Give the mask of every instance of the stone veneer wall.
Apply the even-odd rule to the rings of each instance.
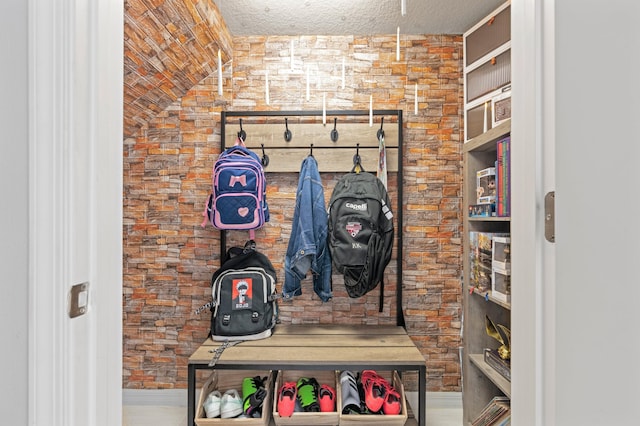
[[[403,109],[404,129],[404,249],[403,279],[405,320],[409,334],[426,358],[428,391],[461,391],[459,356],[461,317],[461,246],[462,46],[462,37],[443,35],[403,37],[401,61],[395,61],[395,35],[362,37],[328,36],[281,37],[236,37],[233,46],[233,79],[227,66],[224,77],[224,96],[218,96],[216,73],[206,78],[153,119],[141,135],[124,141],[124,350],[124,387],[153,389],[186,387],[187,358],[207,337],[210,313],[195,316],[193,311],[210,298],[210,276],[219,265],[219,234],[212,227],[200,228],[202,210],[210,185],[212,164],[220,150],[220,110],[321,110],[323,91],[327,93],[327,109],[369,109],[369,95],[373,95],[374,109]],[[310,277],[303,282],[303,295],[290,303],[281,303],[281,318],[284,323],[320,323],[395,324],[395,255],[386,272],[384,313],[378,314],[378,290],[360,299],[348,299],[339,276],[334,276],[334,299],[323,305],[313,292]],[[272,221],[257,233],[258,247],[270,257],[279,273],[279,289],[284,280],[283,267],[295,199],[298,173],[268,173],[268,196]],[[398,208],[396,175],[391,174],[389,185],[394,211]],[[323,174],[327,200],[339,174]],[[270,105],[265,104],[265,70],[269,71]],[[311,76],[311,100],[305,100],[307,66]],[[346,88],[340,88],[342,56],[346,62]],[[419,93],[419,114],[414,114],[414,86],[417,82]],[[289,49],[293,38],[295,55],[294,70],[290,66]]]

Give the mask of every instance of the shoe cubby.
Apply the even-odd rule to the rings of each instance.
[[[236,426],[267,426],[270,424],[271,412],[271,405],[273,401],[273,385],[275,378],[275,372],[268,370],[213,370],[211,374],[204,383],[200,393],[196,410],[195,421],[197,426],[231,425]],[[256,376],[267,377],[265,384],[266,393],[262,409],[262,416],[258,418],[207,418],[204,407],[204,403],[209,393],[217,390],[222,394],[231,389],[236,389],[242,399],[242,385],[244,377],[254,377]]]
[[[339,426],[362,426],[369,425],[392,426],[404,426],[408,418],[407,406],[404,387],[399,374],[395,371],[377,371],[375,372],[389,382],[400,395],[401,410],[400,414],[395,415],[375,414],[342,414],[342,409],[341,386],[338,386],[340,397],[338,398]],[[336,381],[340,384],[340,371],[336,371]],[[357,376],[360,371],[351,371]]]
[[[305,426],[314,425],[335,426],[339,425],[339,413],[337,410],[339,398],[339,386],[336,386],[336,370],[279,370],[276,375],[272,408],[272,415],[276,426],[295,425]],[[280,390],[285,382],[296,382],[301,378],[315,378],[320,386],[324,384],[331,386],[335,391],[335,397],[336,403],[335,410],[331,412],[306,412],[296,411],[289,417],[281,416],[278,410],[278,402]]]

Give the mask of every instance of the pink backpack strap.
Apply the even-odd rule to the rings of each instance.
[[[202,224],[201,222],[201,227],[204,228],[205,228],[208,220],[209,219],[208,214],[208,207],[211,200],[212,194],[210,194],[207,199],[202,215],[204,218]]]

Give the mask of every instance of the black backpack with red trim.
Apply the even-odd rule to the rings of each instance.
[[[393,216],[389,197],[384,185],[375,175],[365,172],[356,173],[352,172],[342,177],[335,186],[329,204],[329,246],[333,264],[344,277],[344,281],[348,295],[353,298],[360,297],[376,288],[378,283],[383,283],[384,271],[391,258],[394,236]],[[380,297],[382,303],[383,289],[381,284]]]

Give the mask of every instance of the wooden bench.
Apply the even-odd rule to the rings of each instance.
[[[225,349],[213,367],[208,366],[214,355],[214,350],[222,344],[208,339],[193,353],[188,362],[188,426],[194,426],[196,396],[196,370],[202,369],[277,370],[297,369],[302,370],[353,370],[372,369],[377,370],[418,371],[418,424],[424,426],[426,414],[425,400],[426,388],[426,366],[424,358],[402,326],[294,325],[278,325],[270,338],[256,341],[247,341]]]

